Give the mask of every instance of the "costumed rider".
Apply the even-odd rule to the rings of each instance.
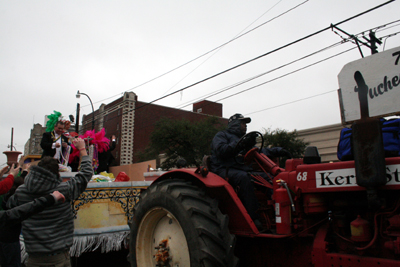
[[[229,183],[236,189],[238,189],[238,195],[248,213],[258,229],[262,230],[262,224],[257,213],[258,207],[258,203],[252,182],[251,175],[254,171],[250,165],[240,164],[235,159],[236,153],[235,148],[239,141],[247,132],[247,123],[251,123],[251,118],[245,117],[241,114],[237,113],[230,117],[228,121],[228,128],[217,133],[212,140],[211,148],[210,167],[211,171],[228,180]],[[269,156],[287,156],[291,155],[284,149],[275,147],[271,149],[267,148],[263,148],[261,152]],[[242,146],[239,150],[247,149],[247,150],[255,146],[257,134],[251,135],[241,142]],[[257,176],[258,174],[268,181],[271,181],[268,175],[263,172],[257,172]]]
[[[88,150],[88,154],[91,160],[93,169],[96,173],[100,173],[98,169],[100,168],[99,165],[100,155],[110,149],[110,141],[105,135],[105,130],[103,127],[97,134],[94,129],[92,130],[86,131],[84,135],[78,136],[86,142]],[[79,156],[79,150],[72,145],[73,150],[69,157],[69,162],[72,167],[72,171],[79,169],[79,162],[78,164]],[[114,145],[115,145],[115,140],[113,141]]]
[[[112,135],[111,140],[111,142],[108,147],[104,148],[102,152],[99,151],[98,156],[99,162],[99,166],[96,171],[97,173],[106,172],[108,173],[109,171],[109,166],[114,160],[115,159],[111,152],[115,149],[116,145],[116,139],[115,135]]]
[[[54,111],[55,113],[48,116],[48,120],[46,124],[46,132],[44,133],[40,144],[43,150],[42,157],[49,156],[57,159],[59,163],[66,166],[68,162],[69,153],[71,152],[71,148],[68,137],[63,134],[65,130],[65,121],[62,121],[62,116],[60,112]]]

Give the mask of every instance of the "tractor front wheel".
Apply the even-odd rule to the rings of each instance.
[[[135,207],[131,227],[131,234],[129,243],[131,267],[140,266],[201,267],[236,266],[238,260],[233,254],[235,241],[235,237],[229,233],[228,224],[228,217],[220,212],[217,201],[207,196],[204,190],[184,180],[176,179],[170,179],[154,183],[143,193]]]

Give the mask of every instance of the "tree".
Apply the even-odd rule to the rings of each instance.
[[[264,136],[264,147],[281,147],[285,149],[291,153],[293,158],[300,158],[304,156],[304,152],[309,143],[302,140],[298,138],[298,134],[296,130],[292,132],[288,132],[285,130],[279,129],[271,130],[270,128],[265,130]],[[284,166],[286,158],[280,158],[280,166]]]
[[[210,148],[211,142],[215,134],[223,128],[216,117],[209,117],[197,122],[193,122],[186,120],[177,120],[166,118],[162,118],[155,124],[155,128],[150,137],[150,142],[145,151],[137,154],[140,160],[146,160],[153,159],[163,152],[166,156],[166,160],[162,163],[160,167],[167,170],[176,166],[177,166],[177,161],[183,158],[186,160],[188,166],[200,166],[203,156],[210,154]]]

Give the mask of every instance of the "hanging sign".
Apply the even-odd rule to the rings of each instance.
[[[361,111],[369,117],[380,117],[397,114],[400,114],[400,47],[392,49],[369,56],[349,63],[344,66],[338,75],[339,87],[339,97],[342,120],[343,123],[349,123],[361,119]]]

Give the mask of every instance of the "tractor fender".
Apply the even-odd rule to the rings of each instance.
[[[196,173],[196,168],[187,168],[183,169],[179,169],[168,171],[153,181],[154,184],[164,180],[176,178],[183,179],[191,182],[196,185],[204,188],[207,194],[213,198],[218,200],[219,208],[223,214],[227,214],[229,217],[229,226],[231,233],[239,235],[251,236],[259,234],[259,232],[246,210],[234,189],[226,180],[216,174],[209,172],[204,178],[200,173]]]

